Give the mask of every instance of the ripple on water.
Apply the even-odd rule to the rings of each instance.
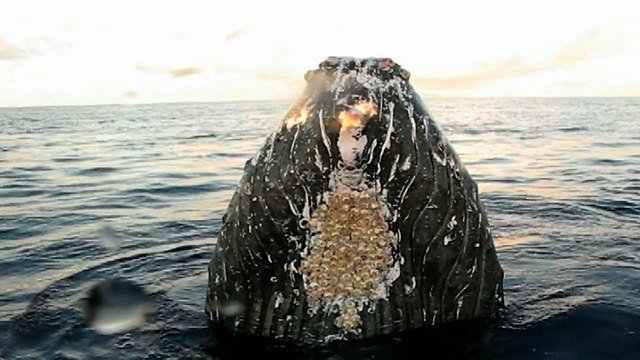
[[[74,172],[73,175],[80,176],[101,176],[112,173],[116,172],[120,169],[112,167],[101,166],[97,167],[92,167],[88,168],[80,169]]]

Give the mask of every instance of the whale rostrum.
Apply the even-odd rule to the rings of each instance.
[[[210,264],[206,309],[211,322],[239,333],[277,339],[296,344],[316,344],[336,340],[360,339],[463,320],[495,317],[503,301],[502,281],[503,273],[498,261],[488,221],[476,185],[409,82],[410,74],[390,59],[330,57],[305,75],[306,89],[262,147],[246,164],[243,176],[229,204]]]

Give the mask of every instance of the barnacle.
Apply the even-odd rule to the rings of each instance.
[[[302,260],[301,269],[305,277],[305,286],[310,304],[325,303],[339,303],[340,312],[335,324],[348,331],[355,331],[361,322],[356,303],[370,303],[381,298],[377,287],[383,280],[393,261],[390,250],[392,241],[383,212],[383,205],[376,194],[370,190],[356,190],[348,188],[341,188],[328,196],[325,204],[320,204],[308,222],[311,240],[308,255]]]

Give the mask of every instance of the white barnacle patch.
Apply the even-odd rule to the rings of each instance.
[[[457,168],[456,162],[455,162],[454,158],[450,157],[452,158],[448,158],[448,165],[452,170],[456,170]]]
[[[411,285],[405,285],[405,294],[409,295],[410,294],[412,293],[416,286],[416,281],[415,277],[413,277],[411,278],[412,282]]]
[[[391,285],[400,275],[400,264],[392,256],[391,251],[395,238],[390,235],[385,214],[388,214],[387,206],[375,191],[365,187],[355,188],[338,182],[326,197],[326,203],[320,205],[311,216],[308,226],[311,234],[299,269],[303,277],[311,312],[339,312],[335,323],[346,332],[358,333],[361,323],[360,312],[365,310],[366,306],[373,306],[376,300],[387,298]]]
[[[456,319],[459,319],[460,312],[462,307],[464,303],[463,298],[465,297],[460,297],[460,298],[457,303],[456,314]]]
[[[433,153],[433,158],[442,166],[447,166],[446,155],[443,154],[443,155],[441,158],[436,150]]]
[[[471,278],[477,270],[477,258],[474,259],[474,264],[472,266],[469,270],[468,273]]]
[[[367,142],[366,136],[356,136],[350,132],[342,131],[341,130],[338,141],[338,146],[342,160],[348,165],[354,164],[357,156],[361,154]]]
[[[223,272],[223,276],[224,282],[227,282],[227,274],[226,263],[224,262],[222,262]]]
[[[369,165],[372,163],[374,155],[374,150],[377,145],[377,139],[373,139],[370,146],[369,157],[368,162],[367,160],[367,165]]]
[[[461,179],[460,174],[460,170],[454,158],[453,157],[449,157],[451,158],[448,158],[448,162],[449,168],[453,171],[453,175],[456,179],[460,180]]]
[[[447,229],[450,231],[454,229],[454,227],[458,224],[456,218],[456,217],[454,214],[447,225]],[[449,234],[448,234],[446,235],[445,236],[443,242],[445,246],[452,242],[453,240]]]
[[[447,227],[449,230],[453,230],[454,227],[458,224],[456,218],[456,216],[454,215],[449,222],[447,226]]]
[[[282,304],[284,302],[284,298],[282,294],[283,293],[277,292],[275,298],[275,302],[274,304],[275,308],[279,308]]]
[[[408,171],[411,165],[411,157],[407,156],[400,167],[401,172],[402,171]]]
[[[391,168],[389,177],[387,181],[390,182],[395,178],[396,172],[398,168],[398,164],[400,159],[400,154],[397,154],[395,158]]]
[[[344,334],[333,334],[325,336],[324,341],[325,342],[331,342],[336,341],[345,340],[346,338]]]
[[[393,113],[395,105],[392,101],[388,104],[389,110],[389,119],[387,131],[385,138],[385,142],[384,142],[380,156],[381,159],[383,153],[385,149],[389,149],[391,146],[391,135],[394,131],[393,118]]]
[[[285,265],[285,271],[289,270],[289,275],[292,283],[294,283],[295,282],[296,274],[300,274],[299,270],[295,267],[294,261],[293,261],[290,263]]]
[[[315,166],[321,171],[323,171],[325,168],[325,164],[324,166],[323,161],[319,152],[318,148],[316,146],[315,151],[315,159],[314,157],[315,162]]]
[[[330,142],[327,135],[324,123],[324,114],[323,109],[320,109],[318,113],[319,124],[320,128],[320,132],[325,148],[327,151],[330,157],[331,157],[331,149]]]
[[[251,159],[251,162],[252,166],[256,166],[258,162],[262,149],[258,149],[257,151]]]

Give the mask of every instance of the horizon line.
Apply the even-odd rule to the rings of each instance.
[[[0,110],[9,109],[49,108],[64,107],[88,107],[111,106],[137,106],[152,105],[175,104],[203,104],[226,103],[265,103],[288,102],[295,102],[295,99],[280,99],[278,100],[221,100],[199,101],[179,101],[157,102],[143,102],[137,103],[133,102],[121,103],[108,103],[80,104],[62,104],[40,105],[28,105],[6,106],[0,106]],[[453,96],[431,95],[427,96],[421,95],[424,99],[601,99],[627,99],[640,98],[640,96],[549,96]]]

